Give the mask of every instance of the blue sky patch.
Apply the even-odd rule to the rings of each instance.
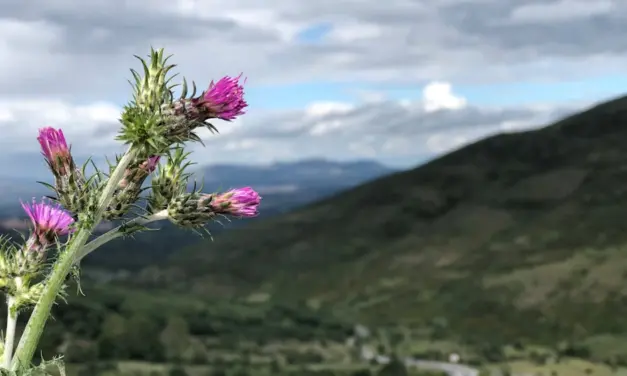
[[[333,29],[333,24],[326,22],[318,23],[304,29],[297,34],[296,39],[299,41],[309,43],[314,43],[322,41]]]
[[[542,103],[553,103],[610,98],[624,93],[624,89],[627,85],[627,76],[610,75],[593,77],[567,82],[524,82],[501,84],[479,85],[456,85],[452,82],[452,92],[456,95],[466,98],[470,104],[481,106],[515,106]],[[315,101],[333,101],[355,103],[360,101],[359,92],[370,92],[381,93],[391,100],[418,100],[422,98],[422,92],[426,84],[402,87],[395,85],[370,85],[366,83],[303,82],[298,84],[274,86],[259,86],[247,88],[247,98],[251,106],[267,109],[297,109],[302,108]]]

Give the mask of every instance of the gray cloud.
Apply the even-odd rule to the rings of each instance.
[[[504,1],[500,3],[486,2],[457,4],[446,7],[442,11],[443,20],[455,26],[461,35],[461,45],[468,44],[473,40],[506,53],[513,53],[509,58],[542,57],[569,57],[586,58],[594,54],[624,54],[627,50],[627,42],[622,36],[627,29],[625,25],[627,10],[627,3],[603,1],[580,1],[556,2],[510,2]]]
[[[149,45],[169,47],[183,68],[201,82],[215,75],[244,71],[251,77],[251,83],[327,79],[416,82],[441,78],[455,82],[557,77],[602,73],[601,69],[617,69],[625,63],[626,43],[624,35],[627,3],[606,0],[536,1],[505,0],[445,1],[431,2],[402,0],[378,1],[276,0],[264,4],[250,0],[216,1],[95,1],[61,0],[34,5],[30,2],[7,0],[0,5],[0,51],[4,57],[0,65],[1,94],[43,94],[118,97],[126,88],[123,78],[133,61],[131,54],[144,54]],[[330,22],[334,27],[326,40],[315,44],[298,43],[294,38],[298,31],[321,22]],[[552,62],[551,67],[542,67],[543,60]]]
[[[214,122],[220,131],[220,135],[213,135],[203,129],[200,133],[207,147],[194,146],[194,159],[201,164],[221,162],[246,163],[260,163],[320,156],[336,159],[376,158],[385,162],[411,165],[417,161],[496,132],[526,129],[541,126],[572,111],[574,107],[517,108],[490,108],[466,107],[454,109],[426,110],[424,101],[404,102],[390,101],[365,102],[359,105],[321,104],[317,110],[313,106],[306,110],[280,111],[243,118],[232,123]],[[112,108],[95,108],[101,116],[94,116],[92,111],[68,110],[68,114],[47,114],[48,118],[60,120],[77,159],[84,160],[89,156],[112,155],[123,150],[121,145],[113,140],[119,126],[115,121],[117,115]],[[39,147],[35,139],[36,130],[43,121],[41,117],[30,120],[20,117],[22,132],[13,132],[11,139],[4,141],[3,150],[7,151],[0,156],[0,162],[10,160],[18,153],[35,155]],[[0,130],[15,127],[17,122],[0,122]],[[81,129],[81,124],[88,121],[95,123],[95,127]],[[30,112],[27,106],[23,111]]]
[[[277,159],[296,159],[313,156],[323,156],[334,159],[345,159],[376,158],[384,162],[407,166],[494,133],[516,131],[543,126],[573,111],[573,107],[533,108],[500,108],[486,109],[471,107],[454,110],[425,111],[421,101],[401,104],[393,101],[384,102],[364,104],[349,110],[344,109],[315,116],[305,111],[297,115],[293,112],[278,113],[263,119],[255,119],[220,136],[207,136],[206,141],[207,148],[196,148],[196,159],[206,163],[217,161],[244,161],[267,162]],[[219,129],[228,129],[229,125],[224,124]]]
[[[481,83],[569,78],[623,71],[627,53],[624,37],[627,3],[607,0],[449,0],[429,1],[405,0],[369,1],[329,0],[273,0],[267,3],[256,0],[121,0],[97,1],[60,0],[38,4],[17,0],[3,0],[0,8],[0,129],[3,133],[1,161],[6,163],[16,156],[38,152],[33,136],[41,125],[63,127],[79,158],[96,152],[111,155],[122,148],[111,141],[117,129],[118,105],[126,101],[128,67],[139,67],[132,54],[146,55],[149,46],[166,47],[185,74],[200,84],[225,74],[247,73],[250,85],[314,81],[347,81],[422,84],[437,80],[459,83]],[[430,110],[424,101],[409,102],[380,100],[356,104],[314,104],[308,109],[264,113],[253,108],[248,115],[232,124],[217,123],[223,134],[206,138],[208,148],[196,150],[198,162],[260,162],[318,156],[341,159],[376,157],[393,163],[410,163],[493,132],[541,125],[574,108],[487,108],[458,103],[437,111]],[[296,39],[298,32],[325,22],[333,25],[325,39],[309,44]]]

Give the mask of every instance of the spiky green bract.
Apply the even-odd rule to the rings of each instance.
[[[12,370],[0,369],[0,376],[67,376],[64,363],[63,362],[62,357],[58,357],[51,360],[44,360],[40,361],[38,365],[34,365],[29,367],[24,367],[18,370]]]
[[[36,304],[40,297],[45,287],[45,281],[41,281],[30,286],[24,286],[19,293],[15,295],[16,299],[14,305],[14,310],[19,311],[29,308]],[[61,291],[59,291],[58,295],[63,301],[67,297],[66,286],[67,285],[63,285]]]
[[[182,228],[195,229],[203,228],[208,222],[216,217],[216,214],[208,203],[212,196],[197,192],[192,193],[184,193],[174,197],[169,203],[167,208],[168,218],[172,223]]]
[[[75,213],[85,210],[88,201],[89,191],[86,181],[82,172],[74,168],[73,172],[67,175],[58,175],[53,173],[55,176],[55,186],[50,186],[56,194],[56,199],[62,206]]]
[[[119,182],[110,205],[105,212],[103,218],[107,220],[111,220],[120,218],[129,212],[129,211],[138,201],[143,190],[142,187],[146,179],[155,169],[160,158],[159,156],[150,156],[146,158],[141,154],[131,162],[125,171],[123,179]]]
[[[170,70],[174,68],[175,64],[166,64],[170,56],[164,57],[164,49],[157,50],[151,49],[148,61],[136,56],[135,57],[142,63],[143,75],[132,69],[131,72],[134,78],[134,83],[130,82],[134,89],[133,100],[124,108],[121,119],[122,127],[117,139],[126,143],[144,147],[146,153],[152,155],[161,155],[172,142],[166,136],[167,129],[163,126],[164,121],[161,109],[168,106],[173,100],[172,90],[178,85],[169,83],[176,75],[169,76]]]
[[[37,182],[54,191],[54,196],[47,196],[51,199],[57,202],[67,210],[78,216],[84,216],[85,213],[93,213],[96,208],[98,199],[103,186],[106,182],[106,175],[101,173],[90,158],[85,162],[80,170],[76,169],[76,173],[69,176],[69,179],[65,182],[60,184],[58,180],[54,186],[44,182]],[[84,178],[87,176],[86,169],[90,163],[96,172],[88,178]],[[66,190],[64,187],[72,187]],[[78,180],[73,179],[78,178]]]
[[[8,294],[14,293],[15,289],[13,278],[32,272],[31,267],[32,263],[26,261],[26,257],[18,259],[15,255],[23,253],[18,245],[9,236],[0,236],[0,290]],[[38,257],[39,255],[33,252],[33,257]]]
[[[16,298],[12,310],[21,310],[36,303],[46,282],[41,279],[45,273],[47,266],[44,262],[45,260],[44,253],[32,251],[23,246],[21,246],[8,237],[0,237],[0,290],[7,295]],[[60,294],[64,294],[63,289]]]
[[[143,68],[143,78],[136,70],[130,69],[136,82],[131,86],[134,86],[133,101],[133,106],[137,108],[152,112],[158,112],[162,105],[172,101],[172,89],[177,85],[170,85],[170,82],[176,75],[168,77],[168,72],[176,66],[175,64],[168,65],[167,62],[172,55],[164,57],[164,49],[154,50],[152,47],[149,56],[150,62],[149,64],[142,58],[135,56],[141,63]]]
[[[162,155],[172,143],[166,134],[166,130],[163,126],[163,115],[158,112],[150,112],[146,110],[129,105],[124,108],[121,119],[122,129],[116,139],[130,145],[141,145],[147,154],[152,155]]]
[[[217,127],[206,121],[209,117],[204,108],[200,106],[195,105],[193,98],[189,99],[185,97],[186,91],[185,89],[181,98],[168,104],[163,106],[162,111],[164,122],[164,126],[166,130],[166,138],[173,143],[182,143],[191,141],[203,143],[195,131],[198,128],[204,127],[213,133],[218,133]]]
[[[194,164],[186,159],[191,153],[187,152],[181,147],[177,147],[169,150],[166,156],[166,163],[158,165],[158,169],[152,179],[152,186],[151,192],[148,198],[148,213],[155,213],[166,208],[171,200],[176,196],[183,194],[186,190],[188,181],[191,174],[185,172],[185,169]]]

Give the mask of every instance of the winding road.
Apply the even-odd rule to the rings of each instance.
[[[479,370],[468,366],[459,364],[444,362],[422,360],[413,358],[405,358],[404,361],[407,367],[415,367],[426,370],[442,371],[446,373],[450,376],[479,376]],[[376,357],[376,361],[381,364],[385,364],[390,361],[390,357],[378,355]]]
[[[414,367],[425,370],[441,371],[446,373],[449,376],[478,376],[480,372],[479,370],[466,365],[456,363],[436,361],[424,360],[412,357],[408,357],[403,360],[407,367]],[[368,361],[375,361],[379,364],[385,364],[390,362],[390,357],[378,354],[370,348],[359,343],[359,342],[352,342],[352,346],[358,346],[361,359]],[[355,331],[356,337],[352,337],[354,341],[358,338],[365,339],[369,337],[371,332],[367,327],[357,324],[355,327]]]

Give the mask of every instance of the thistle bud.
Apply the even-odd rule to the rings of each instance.
[[[151,50],[148,61],[138,57],[143,67],[143,75],[131,69],[134,79],[134,90],[133,101],[125,107],[121,117],[122,128],[117,139],[126,143],[137,146],[141,145],[150,154],[160,154],[171,144],[164,135],[163,117],[161,113],[161,108],[168,107],[173,97],[171,89],[175,86],[169,83],[174,76],[169,76],[169,71],[176,65],[167,65],[168,57],[164,57],[163,49],[158,50]]]
[[[213,194],[211,199],[208,203],[216,214],[220,214],[229,215],[237,217],[254,217],[258,215],[258,207],[261,201],[261,196],[250,187],[243,187],[245,188],[234,189],[221,194]]]
[[[169,71],[175,66],[166,64],[169,57],[164,57],[164,49],[158,50],[152,50],[149,56],[150,60],[148,65],[145,60],[138,57],[143,66],[144,74],[142,78],[136,71],[132,70],[132,73],[135,79],[134,105],[138,108],[149,111],[157,111],[165,103],[171,101],[171,92],[168,86],[170,80],[167,76]]]
[[[45,258],[44,252],[34,252],[28,249],[28,246],[16,251],[11,263],[12,274],[20,277],[33,276],[39,273],[41,269],[42,262]]]
[[[189,228],[198,228],[203,226],[216,216],[212,208],[206,204],[208,196],[200,193],[187,193],[176,196],[172,199],[167,206],[168,216],[169,220],[174,224],[180,227]]]
[[[148,199],[148,204],[149,212],[154,213],[166,208],[171,200],[176,196],[184,193],[190,174],[185,173],[185,169],[193,163],[185,161],[189,153],[185,153],[183,148],[177,148],[172,152],[168,152],[167,156],[167,160],[165,164],[160,166],[152,180],[152,186],[151,193]]]
[[[76,213],[85,209],[86,185],[85,179],[81,172],[77,169],[63,133],[61,129],[57,130],[51,127],[47,127],[39,130],[38,140],[41,146],[43,155],[49,167],[55,178],[55,185],[54,189],[57,195],[59,201],[63,206]]]
[[[26,306],[35,304],[38,300],[45,286],[44,283],[38,283],[28,287],[25,287],[18,292],[15,297],[16,298],[15,305],[17,309],[22,308]]]
[[[213,126],[205,122],[210,119],[220,119],[226,121],[231,121],[245,113],[244,109],[249,105],[244,99],[244,90],[239,81],[242,75],[234,78],[228,77],[221,78],[217,83],[211,82],[208,89],[197,97],[185,98],[186,86],[182,98],[166,105],[162,110],[167,128],[166,137],[174,142],[181,142],[189,140],[197,140],[198,138],[193,132],[197,127],[206,126],[213,130]]]
[[[31,286],[29,285],[25,285],[20,289],[16,293],[14,296],[16,300],[15,301],[15,309],[19,310],[36,304],[40,298],[42,293],[45,288],[45,282],[40,282]],[[62,286],[57,296],[65,300],[66,294],[66,285],[62,285]]]
[[[111,204],[105,212],[104,219],[109,220],[120,218],[129,211],[130,207],[138,200],[142,190],[142,186],[147,178],[157,167],[160,157],[158,156],[152,156],[140,162],[136,161],[127,168],[123,177],[119,183]]]
[[[258,213],[258,207],[262,198],[251,187],[236,189],[220,194],[208,194],[194,193],[181,195],[173,199],[168,206],[168,215],[171,222],[181,227],[195,228],[204,226],[209,220],[213,219],[218,215],[227,215],[237,217],[255,217]]]
[[[36,277],[42,271],[42,253],[38,252],[34,252],[19,246],[8,237],[0,237],[0,290],[12,296],[16,294],[26,285],[28,281]]]

